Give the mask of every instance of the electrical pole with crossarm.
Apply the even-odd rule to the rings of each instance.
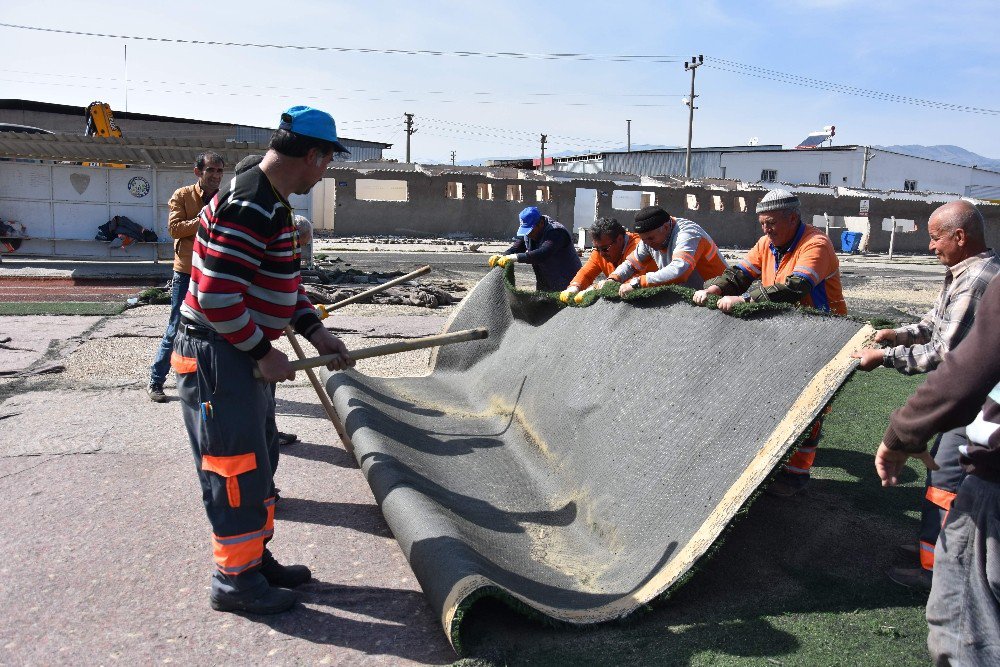
[[[695,93],[695,71],[704,61],[703,54],[696,57],[693,55],[690,62],[685,62],[684,69],[691,72],[691,85],[690,98],[683,100],[689,107],[689,118],[688,137],[686,155],[686,167],[685,178],[691,179],[691,151],[693,132],[693,121],[694,111],[697,107],[695,105],[696,94]]]
[[[411,159],[411,137],[417,130],[413,128],[413,120],[414,114],[410,113],[404,113],[405,119],[406,143],[406,163],[410,163]]]

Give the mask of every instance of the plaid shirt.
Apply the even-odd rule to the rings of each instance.
[[[884,353],[883,365],[909,375],[929,372],[937,367],[946,352],[954,348],[967,334],[973,323],[977,309],[983,293],[990,282],[1000,271],[1000,257],[991,248],[984,252],[968,258],[947,269],[943,287],[933,308],[917,323],[896,329],[896,346],[887,348]]]

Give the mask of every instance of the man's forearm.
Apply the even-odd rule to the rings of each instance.
[[[744,293],[749,288],[753,281],[748,275],[738,268],[730,267],[722,274],[705,282],[705,287],[716,286],[721,290],[723,296],[734,296]]]

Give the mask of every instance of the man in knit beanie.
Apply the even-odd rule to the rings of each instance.
[[[720,296],[716,306],[727,313],[737,304],[747,302],[769,302],[798,304],[835,314],[846,314],[847,310],[842,291],[838,260],[833,244],[823,232],[802,221],[799,210],[800,202],[794,194],[784,189],[776,189],[768,192],[756,206],[758,219],[764,233],[746,257],[717,278],[706,282],[706,287],[693,295],[694,304],[705,305],[708,295]],[[789,496],[796,494],[806,486],[820,436],[823,417],[830,410],[828,405],[808,430],[808,437],[785,465],[783,471],[767,490],[770,495]]]
[[[640,210],[635,216],[633,230],[641,240],[637,247],[609,276],[609,280],[620,283],[619,294],[624,296],[634,289],[670,284],[678,284],[697,289],[703,286],[706,280],[720,276],[727,266],[715,243],[704,229],[693,221],[672,216],[661,207],[649,206]],[[647,272],[646,264],[651,261],[655,262],[656,270]]]
[[[728,312],[736,303],[764,301],[799,304],[835,314],[847,314],[846,303],[843,298],[839,269],[839,261],[832,243],[825,234],[802,221],[799,210],[800,202],[794,194],[784,189],[777,189],[767,192],[755,209],[764,234],[743,260],[716,279],[707,282],[705,288],[694,295],[694,303],[703,306],[710,294],[722,296],[718,303],[718,309]],[[751,290],[751,286],[757,279],[761,284]]]

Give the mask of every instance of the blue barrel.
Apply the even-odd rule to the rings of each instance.
[[[844,231],[841,235],[841,242],[842,252],[847,253],[857,253],[859,248],[862,236],[862,233],[858,232]]]

